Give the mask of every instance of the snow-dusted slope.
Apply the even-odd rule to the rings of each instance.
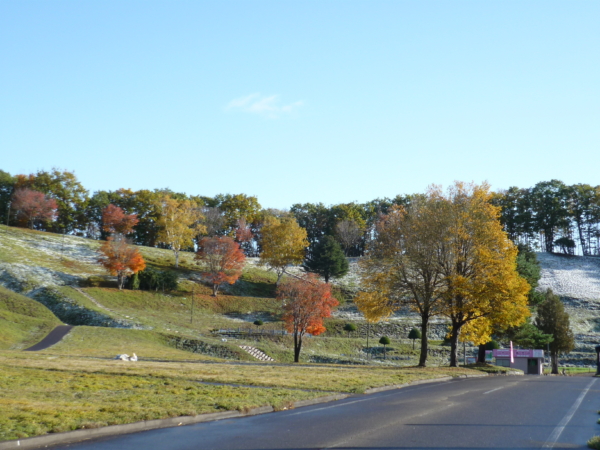
[[[542,278],[539,284],[539,290],[552,289],[557,295],[567,298],[600,302],[600,258],[596,257],[584,257],[562,256],[546,253],[538,253],[537,256],[542,268]]]
[[[542,277],[539,283],[538,290],[545,290],[549,288],[555,293],[560,296],[570,317],[571,327],[575,333],[576,341],[576,350],[568,356],[571,362],[592,364],[595,358],[594,347],[600,343],[600,258],[595,257],[567,256],[545,253],[538,253],[537,256],[542,268]]]

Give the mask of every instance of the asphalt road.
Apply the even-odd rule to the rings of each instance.
[[[586,448],[586,442],[593,434],[600,434],[600,425],[596,424],[600,407],[600,381],[591,377],[512,376],[454,380],[447,382],[416,386],[370,395],[359,395],[335,402],[257,416],[157,430],[56,447],[83,450],[130,450],[165,449],[174,450],[341,449],[381,449],[390,450],[413,449],[527,449],[550,448],[563,449]]]
[[[55,344],[61,340],[64,336],[70,332],[73,326],[65,325],[61,325],[54,328],[43,340],[32,346],[23,351],[36,351],[43,350]]]

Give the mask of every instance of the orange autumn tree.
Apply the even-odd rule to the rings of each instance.
[[[317,276],[311,273],[307,273],[301,277],[290,277],[277,287],[277,298],[283,302],[283,319],[289,332],[293,333],[294,341],[294,362],[298,362],[302,345],[302,340],[305,334],[318,335],[327,330],[323,324],[323,319],[331,316],[331,309],[339,304],[337,300],[332,297],[330,285],[320,281]]]
[[[111,234],[117,233],[125,235],[132,233],[134,227],[138,224],[139,220],[136,214],[127,215],[121,207],[110,204],[102,211],[102,226],[104,231]]]
[[[123,235],[118,234],[108,238],[106,242],[99,249],[100,256],[98,260],[109,272],[112,276],[117,276],[119,290],[122,290],[126,276],[137,273],[146,267],[145,261],[137,249],[129,244]]]
[[[47,197],[44,193],[26,188],[22,188],[15,190],[12,199],[11,208],[17,212],[17,218],[24,223],[26,223],[32,230],[37,223],[42,222],[50,222],[56,219],[58,206],[56,200]]]
[[[213,286],[213,296],[217,297],[219,288],[223,283],[234,284],[241,275],[245,262],[245,256],[240,247],[234,240],[228,237],[206,237],[201,239],[198,245],[198,250],[195,257],[199,264],[203,266],[205,270],[203,274]]]

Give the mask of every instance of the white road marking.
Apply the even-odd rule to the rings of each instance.
[[[490,394],[488,393],[494,392],[498,390],[502,389],[506,386],[504,386],[497,388],[483,393],[484,395],[486,394]]]
[[[361,399],[349,402],[339,403],[329,406],[322,407],[314,409],[310,409],[289,414],[290,415],[298,415],[303,414],[334,408],[340,407],[351,404],[377,399],[379,397],[369,395],[368,398]],[[407,386],[403,388],[399,388],[395,392],[403,391],[399,393],[412,392],[433,387],[452,382],[452,380],[448,381],[442,382],[429,384],[411,389],[409,391],[405,391],[405,389],[413,386]],[[384,392],[391,393],[395,390],[391,390],[389,391],[382,391]]]
[[[595,377],[588,385],[584,391],[580,395],[572,406],[554,430],[542,448],[553,448],[563,431],[566,426],[570,421],[575,413],[582,402],[585,396],[589,390],[596,380]]]

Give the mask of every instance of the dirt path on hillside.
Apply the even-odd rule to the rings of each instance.
[[[53,329],[43,340],[32,346],[23,351],[38,351],[46,349],[51,346],[57,343],[65,337],[74,327],[69,325],[61,325]]]

